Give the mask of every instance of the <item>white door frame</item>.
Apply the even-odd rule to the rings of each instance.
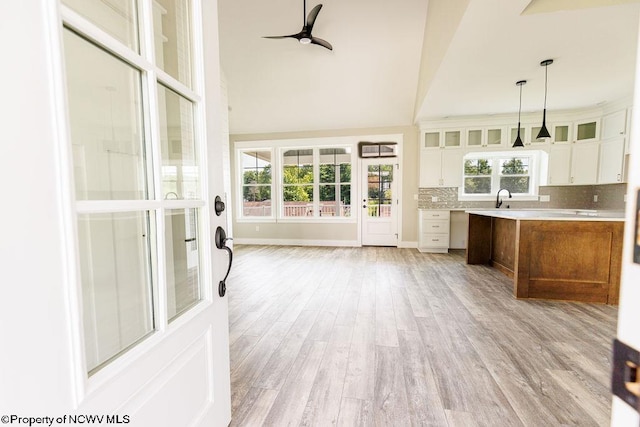
[[[623,247],[621,282],[619,304],[617,338],[624,343],[640,351],[640,331],[637,327],[640,323],[640,310],[638,310],[638,301],[640,301],[640,288],[637,283],[640,276],[640,265],[633,262],[634,246],[638,237],[638,210],[638,191],[640,187],[640,167],[629,167],[626,200],[625,230]],[[640,43],[638,43],[638,52],[636,59],[634,98],[634,107],[631,111],[630,126],[631,131],[629,147],[630,156],[626,156],[627,161],[632,160],[637,166],[638,156],[640,149],[640,91]],[[640,418],[638,412],[615,395],[612,399],[611,425],[623,427],[630,426],[638,426]],[[638,36],[640,40],[640,31]]]
[[[394,170],[394,181],[396,184],[396,194],[397,198],[396,209],[397,223],[396,232],[398,236],[396,246],[400,247],[402,240],[402,217],[403,211],[402,207],[403,193],[403,168],[402,164],[403,148],[403,134],[396,134],[392,135],[377,135],[374,137],[368,137],[366,141],[379,142],[397,142],[397,157],[386,159],[392,159],[394,164],[399,165]],[[356,192],[358,198],[352,202],[352,206],[356,207],[360,213],[358,216],[358,228],[357,232],[359,245],[363,246],[363,230],[366,213],[362,207],[362,201],[367,198],[366,191],[363,190],[365,186],[367,170],[367,166],[370,162],[370,159],[365,159],[359,158],[357,175],[358,177],[358,184]],[[371,161],[376,160],[386,160],[385,159],[371,159]]]

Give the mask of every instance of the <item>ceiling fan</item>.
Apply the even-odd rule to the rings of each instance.
[[[290,35],[280,36],[264,36],[264,38],[274,39],[293,38],[297,39],[302,44],[314,44],[319,45],[327,49],[332,50],[332,45],[325,40],[312,36],[312,30],[319,12],[323,4],[319,4],[313,8],[307,18],[306,11],[306,0],[303,0],[303,28],[299,33]],[[305,22],[305,16],[306,18],[306,25]]]

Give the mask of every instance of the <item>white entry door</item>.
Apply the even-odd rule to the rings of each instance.
[[[399,201],[397,188],[398,168],[396,159],[362,159],[361,191],[362,199],[361,207],[362,213],[362,244],[373,246],[398,246],[398,211]]]
[[[214,239],[218,227],[226,227],[226,211],[217,216],[213,209],[216,194],[224,198],[219,66],[216,2],[188,0],[50,1],[4,0],[0,6],[2,46],[16,61],[7,78],[13,82],[1,111],[11,112],[4,133],[9,139],[1,170],[13,178],[12,198],[16,208],[4,211],[1,222],[17,232],[2,233],[13,242],[10,248],[2,242],[3,276],[0,317],[1,354],[0,413],[4,424],[27,424],[29,417],[51,417],[44,424],[124,424],[132,426],[226,426],[231,422],[227,298],[219,289],[230,259],[229,250],[215,248]]]

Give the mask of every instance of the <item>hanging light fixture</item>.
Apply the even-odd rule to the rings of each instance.
[[[546,110],[547,88],[547,67],[553,63],[553,59],[549,59],[541,61],[540,65],[545,67],[545,95],[544,100],[543,119],[542,126],[536,138],[538,139],[543,138],[548,138],[551,136],[546,126]]]
[[[521,80],[515,83],[520,87],[520,99],[518,117],[518,123],[517,136],[515,141],[514,142],[512,147],[524,147],[520,134],[520,127],[521,129],[520,120],[521,110],[522,90],[522,86],[528,82],[525,80]]]

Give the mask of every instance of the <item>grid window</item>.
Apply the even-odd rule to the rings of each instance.
[[[463,166],[464,185],[461,194],[470,196],[495,195],[498,190],[502,188],[509,190],[513,195],[530,196],[535,194],[533,161],[535,154],[512,157],[503,153],[478,155],[477,153],[465,156]]]
[[[243,199],[242,213],[243,217],[272,217],[272,156],[271,151],[246,151],[241,153],[242,181],[242,201]]]
[[[313,192],[314,182],[314,170],[313,149],[306,149],[302,150],[288,150],[283,153],[283,217],[299,217],[314,216],[314,196]]]
[[[530,191],[531,181],[529,163],[530,159],[525,157],[523,158],[500,159],[500,188],[504,188],[515,194],[528,194]]]
[[[351,148],[329,148],[327,149],[320,149],[319,176],[319,216],[334,216],[351,217]]]

